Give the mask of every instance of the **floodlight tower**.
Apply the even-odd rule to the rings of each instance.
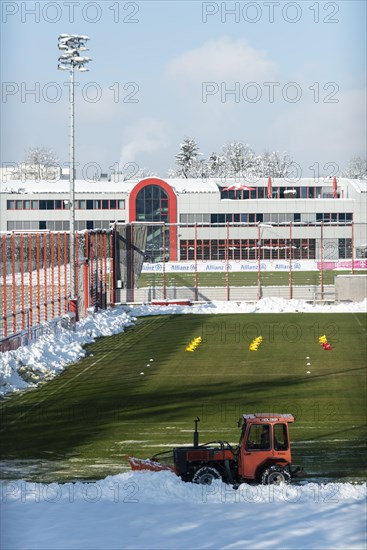
[[[58,60],[58,70],[68,70],[70,75],[69,88],[70,128],[69,158],[70,170],[69,176],[70,188],[70,225],[69,229],[70,233],[70,294],[69,311],[76,313],[76,319],[78,319],[78,291],[76,287],[76,282],[75,239],[75,147],[74,124],[74,74],[75,68],[80,72],[87,72],[88,70],[85,66],[91,59],[82,55],[81,52],[89,51],[86,47],[86,43],[90,38],[82,35],[75,35],[61,34],[58,39],[58,48],[62,52]]]

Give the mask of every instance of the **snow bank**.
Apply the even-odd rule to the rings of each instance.
[[[125,328],[134,324],[136,317],[165,314],[180,314],[267,313],[304,312],[324,313],[343,312],[367,312],[367,299],[359,303],[348,303],[332,305],[314,305],[302,300],[285,300],[281,298],[265,298],[255,303],[239,302],[227,302],[215,301],[208,303],[191,306],[180,306],[176,305],[162,306],[143,305],[136,307],[119,307],[105,311],[101,311],[92,317],[88,317],[77,323],[75,333],[61,329],[57,336],[51,334],[42,337],[35,343],[0,355],[0,396],[10,392],[28,387],[35,387],[39,382],[53,378],[68,365],[77,361],[85,355],[82,345],[92,342],[100,336],[107,336],[123,332]]]
[[[93,341],[100,336],[109,336],[124,331],[126,327],[133,325],[135,319],[122,308],[107,311],[103,311],[92,317],[88,317],[77,323],[75,332],[64,329],[60,329],[56,335],[51,333],[43,336],[33,344],[21,347],[14,351],[6,352],[0,355],[0,395],[28,387],[34,387],[42,381],[49,380],[64,370],[66,366],[77,361],[86,355],[82,346]]]
[[[220,314],[253,313],[294,313],[299,312],[322,313],[345,313],[367,312],[367,299],[361,302],[357,303],[352,302],[336,304],[316,304],[310,303],[304,300],[286,300],[282,298],[273,297],[269,297],[260,300],[254,303],[231,301],[226,302],[220,301],[214,301],[203,304],[188,306],[171,305],[163,306],[144,305],[130,308],[130,312],[137,317],[141,316],[165,314]]]
[[[220,481],[210,487],[183,482],[170,472],[131,472],[109,477],[95,483],[37,484],[20,481],[3,483],[2,488],[3,514],[2,547],[9,549],[27,548],[27,550],[128,548],[135,549],[238,548],[288,549],[301,548],[344,548],[361,549],[365,547],[366,484],[336,483],[319,485],[312,483],[296,486],[253,486],[242,484],[237,492]]]

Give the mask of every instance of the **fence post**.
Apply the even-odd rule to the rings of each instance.
[[[7,293],[6,272],[7,262],[6,243],[6,235],[2,235],[2,250],[3,272],[3,324],[4,322],[3,329],[3,336],[7,338]]]
[[[29,326],[32,327],[33,325],[33,256],[32,252],[33,244],[32,234],[30,232],[28,235],[28,260],[29,282],[29,311],[30,309],[29,318]]]
[[[15,267],[15,236],[13,232],[12,235],[12,240],[11,238],[12,246],[12,307],[13,329],[14,334],[16,331],[16,288]]]
[[[290,299],[294,298],[293,297],[293,293],[292,276],[292,222],[290,222],[290,244],[289,251],[290,249],[289,256],[289,266],[290,270],[289,273],[290,293]]]
[[[48,291],[47,284],[47,235],[45,232],[43,235],[43,245],[44,251],[43,249],[44,255],[43,253],[44,273],[44,305],[44,319],[46,322],[48,318],[47,303],[47,289]]]
[[[21,280],[20,284],[21,288],[21,327],[23,331],[25,327],[25,310],[24,312],[25,304],[25,298],[24,291],[25,293],[24,282],[24,248],[23,250],[24,245],[23,234],[20,234],[20,264]]]
[[[165,242],[165,222],[163,222],[163,226],[162,227],[163,231],[162,238],[162,250],[163,248],[162,255],[163,275],[163,299],[166,300],[166,294],[167,296],[166,289],[166,274],[165,255],[165,247],[166,249]]]
[[[197,303],[198,299],[198,279],[197,260],[197,223],[195,223],[195,232],[194,249],[195,271],[194,276],[195,296],[195,300]]]
[[[227,222],[226,233],[225,249],[226,263],[226,296],[228,302],[230,299],[229,275],[229,222]]]

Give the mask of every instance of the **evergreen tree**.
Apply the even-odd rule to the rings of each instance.
[[[178,169],[176,173],[178,177],[190,178],[188,177],[196,178],[201,177],[203,169],[201,163],[198,158],[201,154],[198,145],[194,139],[189,137],[185,137],[183,141],[180,145],[180,152],[176,156],[176,164],[178,165]]]

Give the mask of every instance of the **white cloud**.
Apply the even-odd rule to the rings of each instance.
[[[266,52],[250,47],[243,38],[235,41],[225,37],[219,39],[207,41],[201,46],[183,53],[171,61],[168,67],[168,75],[173,78],[177,78],[190,81],[248,81],[266,81],[275,77],[277,67],[275,63],[269,59]]]
[[[124,133],[123,140],[124,144],[121,151],[121,163],[133,162],[138,160],[141,155],[153,153],[167,147],[168,143],[168,128],[166,123],[160,120],[151,118],[145,118],[140,120],[126,129]]]

